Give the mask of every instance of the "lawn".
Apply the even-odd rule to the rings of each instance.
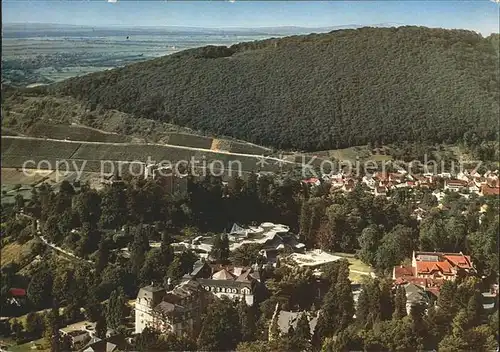
[[[34,343],[35,344],[39,344],[43,346],[41,349],[37,349],[34,351],[50,351],[50,349],[47,345],[44,338],[28,342],[24,344],[19,345],[15,344],[11,345],[8,349],[8,351],[17,352],[33,351],[32,347]]]
[[[14,185],[18,184],[25,185],[29,185],[36,184],[41,181],[46,177],[50,176],[53,171],[47,170],[34,170],[29,173],[23,173],[22,169],[10,168],[2,168],[1,177],[2,189],[3,191],[5,185]],[[9,190],[7,188],[4,189]]]
[[[358,284],[362,282],[363,278],[366,278],[367,276],[368,275],[364,275],[357,273],[350,272],[349,275],[349,279],[350,279],[352,283],[354,283]]]
[[[20,262],[31,254],[31,244],[34,242],[31,240],[22,245],[16,242],[10,243],[6,245],[1,248],[1,255],[0,262],[2,267],[7,264],[13,262],[19,263]]]
[[[348,260],[350,264],[350,269],[353,270],[362,272],[369,273],[373,271],[371,267],[368,265],[364,263],[359,259],[355,258],[354,254],[344,253],[337,253],[339,252],[331,254],[344,258]]]

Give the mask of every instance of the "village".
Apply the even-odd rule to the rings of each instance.
[[[369,265],[361,261],[356,254],[332,252],[307,246],[301,233],[293,232],[288,225],[264,222],[259,224],[243,225],[236,223],[224,233],[216,235],[223,244],[216,242],[213,234],[206,234],[195,231],[190,236],[171,241],[170,245],[177,256],[187,251],[196,254],[197,259],[191,270],[174,283],[174,277],[163,284],[154,283],[139,288],[137,298],[127,301],[130,308],[128,319],[129,333],[125,334],[109,328],[105,336],[96,336],[96,323],[86,320],[79,321],[60,328],[60,335],[69,339],[72,349],[86,352],[106,350],[117,351],[131,345],[133,338],[148,328],[164,334],[172,333],[181,336],[196,336],[200,333],[203,313],[211,302],[224,297],[236,302],[244,302],[250,307],[259,303],[261,292],[269,291],[269,273],[278,270],[306,271],[314,278],[309,288],[313,294],[315,302],[321,302],[329,290],[325,272],[338,261],[346,261],[349,266],[349,275],[353,300],[356,305],[366,280],[377,279],[380,274]],[[433,175],[429,174],[411,175],[402,172],[386,173],[377,172],[357,178],[344,173],[324,175],[318,178],[310,178],[300,181],[305,190],[312,194],[326,190],[327,195],[348,194],[356,188],[376,197],[390,199],[400,194],[410,197],[412,193],[424,190],[433,196],[434,207],[412,202],[412,216],[420,223],[433,208],[443,210],[447,206],[442,202],[449,194],[466,199],[500,194],[498,171],[481,173],[464,171],[456,175],[447,174]],[[477,276],[475,264],[469,254],[460,252],[420,251],[414,250],[410,259],[395,266],[390,277],[393,292],[397,292],[400,287],[404,288],[407,315],[415,305],[427,309],[436,304],[443,283]],[[276,303],[270,320],[277,322],[281,335],[286,335],[291,327],[295,328],[300,317],[305,313],[313,336],[321,309],[315,308],[305,311],[294,306]],[[93,264],[91,260],[83,258],[47,239],[40,230],[40,222],[21,209],[17,216],[29,218],[36,222],[37,236],[54,251],[71,258]],[[497,308],[498,286],[497,282],[481,292],[484,312],[492,312]],[[234,253],[249,248],[256,253],[257,261],[243,265],[230,263]],[[127,246],[114,250],[118,263],[126,267],[133,256],[132,249]],[[27,290],[13,287],[9,290],[11,304],[22,305],[27,295]],[[169,191],[187,192],[186,178],[179,179],[172,178],[168,184]],[[163,246],[161,241],[149,240],[149,248],[160,250]],[[229,197],[228,182],[223,181],[222,197]],[[116,179],[109,182],[109,187],[122,187],[124,182]],[[225,259],[221,262],[213,255],[219,251],[226,251]],[[114,230],[114,236],[125,236],[125,227],[120,230]],[[480,213],[487,210],[485,205],[480,209]],[[269,340],[277,335],[268,333]],[[80,230],[73,229],[71,233],[77,234]],[[37,349],[37,344],[33,342],[32,348]]]

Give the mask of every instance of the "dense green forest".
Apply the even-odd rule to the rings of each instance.
[[[189,50],[149,61],[67,80],[47,88],[51,94],[71,95],[97,108],[117,109],[134,115],[188,127],[217,135],[226,135],[263,145],[286,149],[317,150],[332,149],[369,143],[396,143],[404,141],[433,142],[456,142],[467,131],[475,132],[482,139],[494,139],[499,110],[498,34],[485,38],[472,31],[435,29],[407,26],[396,28],[366,28],[242,43],[228,47],[211,46]]]

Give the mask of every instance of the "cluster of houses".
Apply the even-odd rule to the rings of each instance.
[[[454,281],[460,277],[464,278],[476,274],[476,270],[470,256],[461,253],[423,252],[413,251],[411,264],[394,266],[392,278],[393,278],[395,286],[404,286],[407,298],[407,309],[408,313],[413,305],[422,305],[426,308],[433,303],[439,295],[440,289],[444,282],[449,281]],[[498,293],[498,285],[493,285],[488,292],[482,292],[484,312],[491,312],[496,308],[496,304]]]
[[[349,173],[339,172],[341,173],[324,175],[320,178],[310,178],[302,181],[303,183],[313,187],[318,186],[324,182],[329,183],[331,192],[351,192],[357,184],[363,184],[370,192],[376,196],[388,196],[392,190],[401,189],[416,189],[414,188],[440,189],[438,180],[444,180],[444,185],[441,190],[445,191],[474,193],[481,196],[490,195],[500,195],[500,189],[499,174],[498,170],[491,171],[481,174],[474,170],[463,170],[455,175],[448,173],[432,174],[434,173],[411,174],[402,169],[396,172],[377,172],[363,176],[362,178],[356,177]]]
[[[135,332],[140,334],[147,325],[163,332],[186,333],[197,333],[200,328],[200,320],[201,312],[211,300],[225,296],[233,300],[244,301],[249,305],[253,304],[256,290],[264,285],[261,279],[261,265],[254,265],[250,267],[221,266],[201,260],[195,264],[191,273],[184,276],[181,283],[170,291],[162,287],[148,286],[140,289],[135,305]],[[403,286],[406,293],[408,314],[413,305],[423,305],[427,307],[435,302],[442,284],[448,280],[453,281],[457,278],[477,274],[470,257],[461,253],[419,252],[413,252],[411,264],[396,266],[393,270],[394,287]],[[289,254],[284,257],[283,264],[320,270],[325,265],[340,259],[339,257],[317,250],[315,251]],[[273,318],[277,321],[281,333],[285,334],[292,325],[296,324],[301,314],[307,314],[312,333],[317,322],[319,312],[295,312],[284,310],[276,306]],[[494,309],[499,286],[494,291],[483,293],[485,310]],[[352,289],[355,302],[362,288],[354,283]]]

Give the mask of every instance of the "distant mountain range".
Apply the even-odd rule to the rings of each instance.
[[[62,37],[66,36],[101,35],[112,35],[135,34],[139,33],[149,35],[180,34],[186,35],[188,34],[227,35],[274,35],[279,36],[296,35],[300,35],[312,33],[323,33],[343,29],[352,29],[364,27],[388,27],[399,26],[402,24],[394,23],[384,23],[367,25],[353,24],[323,27],[305,27],[293,26],[271,27],[258,27],[252,28],[238,27],[216,28],[191,27],[179,26],[136,26],[132,27],[128,26],[93,26],[71,25],[43,23],[7,23],[3,25],[3,38],[18,38],[44,36]]]

